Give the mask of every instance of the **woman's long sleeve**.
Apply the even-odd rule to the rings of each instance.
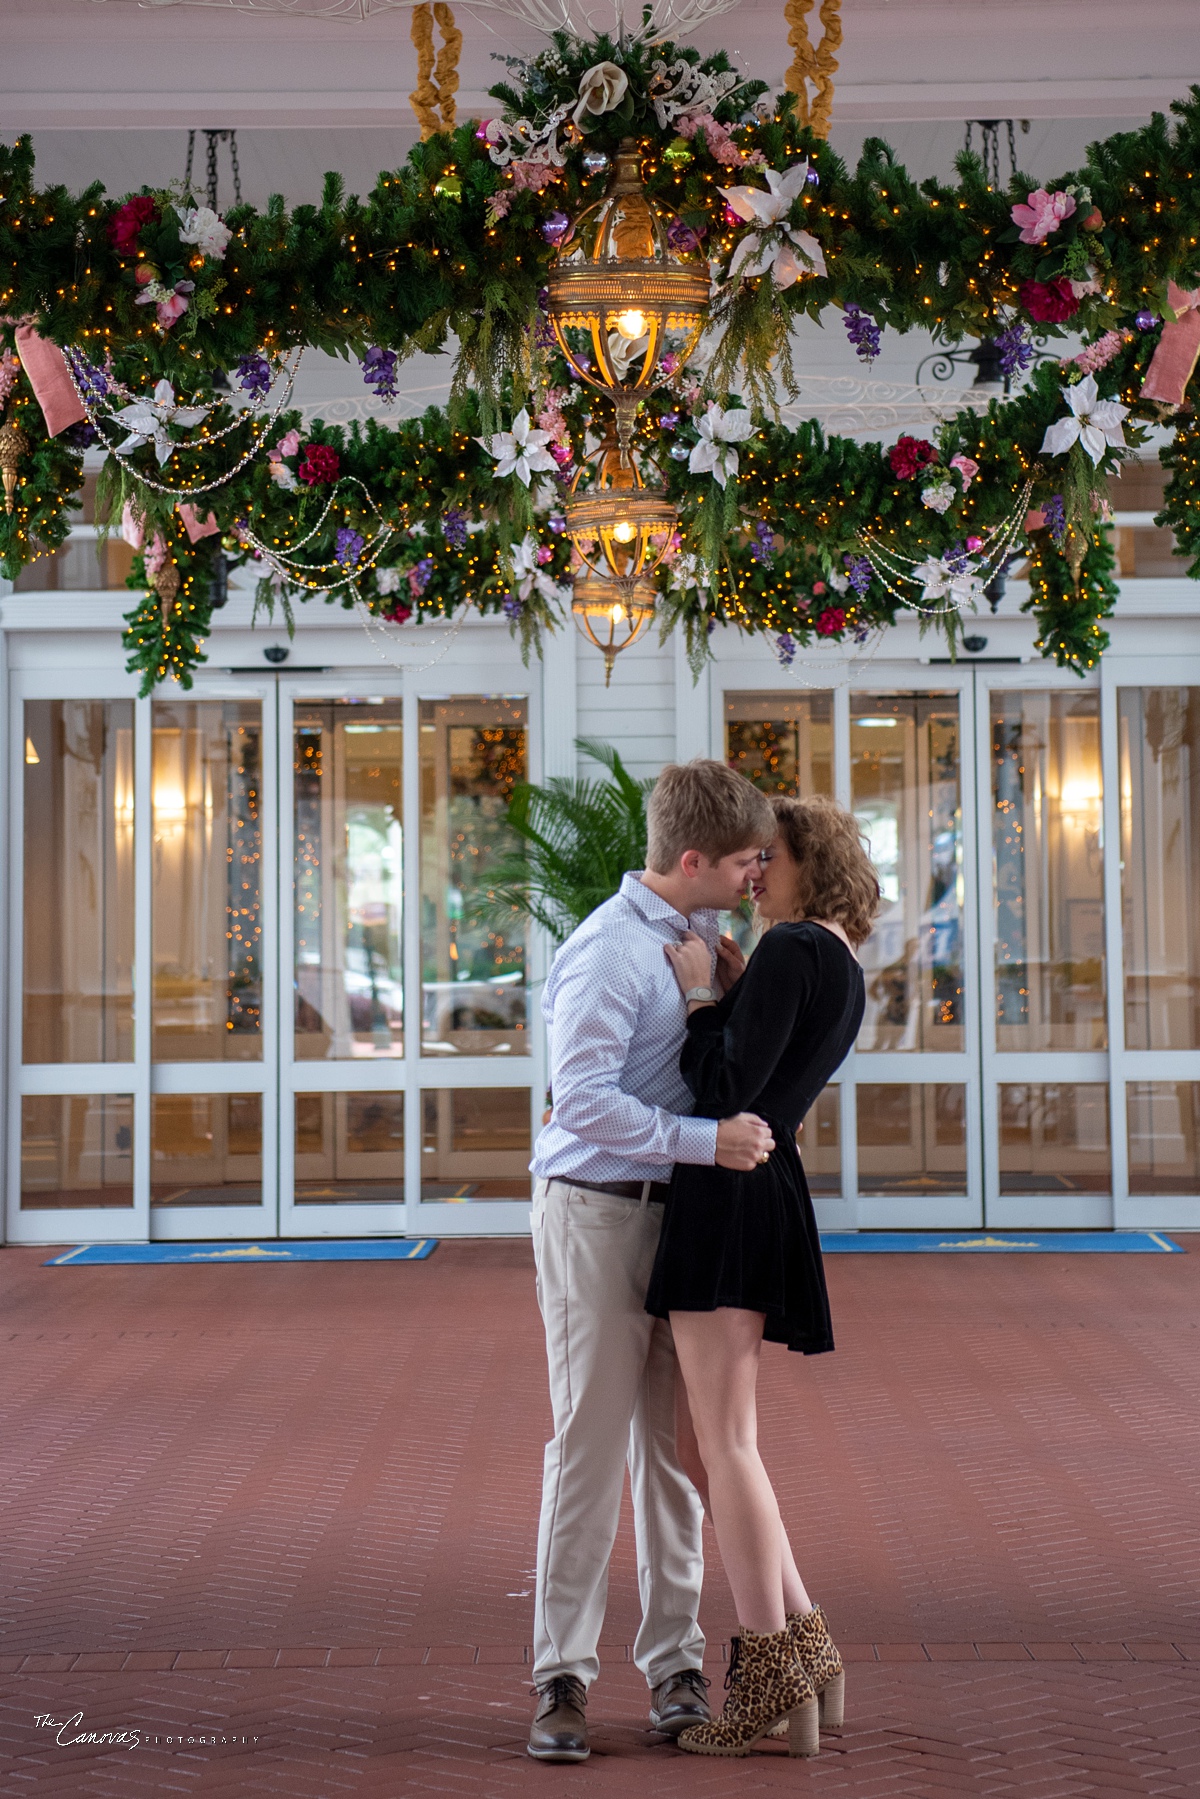
[[[719,1006],[702,1008],[689,1017],[687,1038],[681,1056],[681,1071],[696,1100],[696,1114],[723,1118],[750,1108],[768,1082],[791,1039],[799,1012],[808,1006],[817,972],[813,947],[784,927],[769,931],[754,952],[740,981]]]

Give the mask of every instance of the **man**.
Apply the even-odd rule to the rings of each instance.
[[[689,1117],[690,1097],[678,1069],[687,1011],[663,949],[690,927],[717,950],[717,911],[736,906],[777,827],[766,798],[719,761],[699,759],[664,770],[649,799],[647,871],[624,876],[620,891],[590,915],[559,950],[546,985],[543,1009],[550,1030],[553,1113],[535,1144],[533,1226],[538,1298],[546,1329],[554,1434],[546,1449],[536,1582],[534,1680],[539,1699],[527,1747],[537,1760],[580,1761],[587,1759],[586,1691],[600,1669],[597,1651],[627,1460],[633,1497],[642,1617],[633,1654],[651,1689],[650,1723],[671,1736],[708,1717],[698,1612],[703,1573],[701,1501],[678,1462],[675,1445],[675,1356],[669,1325],[646,1314],[643,1302],[661,1228],[662,1201],[674,1162],[751,1170],[774,1145],[767,1125],[749,1113],[720,1121]]]

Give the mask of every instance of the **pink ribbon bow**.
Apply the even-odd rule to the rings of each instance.
[[[1164,325],[1141,388],[1141,396],[1174,407],[1182,405],[1187,386],[1200,355],[1200,288],[1186,293],[1173,282],[1168,282],[1167,305],[1176,315],[1175,320]]]

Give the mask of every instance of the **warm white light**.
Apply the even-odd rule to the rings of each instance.
[[[616,541],[625,544],[631,542],[636,534],[636,528],[632,522],[623,520],[617,523],[613,529],[613,536]]]
[[[32,765],[40,765],[40,758],[33,743],[31,737],[27,736],[25,746],[25,764]]]
[[[645,335],[647,328],[646,315],[640,309],[629,309],[617,315],[614,322],[617,330],[624,339],[632,341]]]
[[[621,622],[624,616],[624,608],[619,604],[613,604],[610,615],[614,624]]]

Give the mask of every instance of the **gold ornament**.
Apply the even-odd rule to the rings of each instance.
[[[181,584],[181,576],[176,563],[168,562],[159,569],[153,578],[153,586],[159,598],[164,629],[169,627],[170,619]]]
[[[632,137],[621,141],[604,198],[581,214],[571,241],[560,249],[548,277],[547,312],[561,348],[578,376],[613,400],[621,461],[628,459],[638,400],[663,381],[660,357],[670,348],[681,367],[694,348],[706,320],[711,287],[707,264],[693,253],[674,250],[667,233],[674,217],[650,201],[641,183],[641,156]]]
[[[17,473],[20,462],[30,451],[32,446],[26,433],[14,423],[8,422],[0,427],[0,474],[3,484],[5,512],[10,515],[14,512],[14,497],[17,484]]]
[[[662,560],[678,520],[677,510],[661,488],[647,487],[633,454],[623,460],[612,423],[596,453],[581,465],[564,506],[567,534],[592,577],[628,588],[633,582],[650,576]]]

